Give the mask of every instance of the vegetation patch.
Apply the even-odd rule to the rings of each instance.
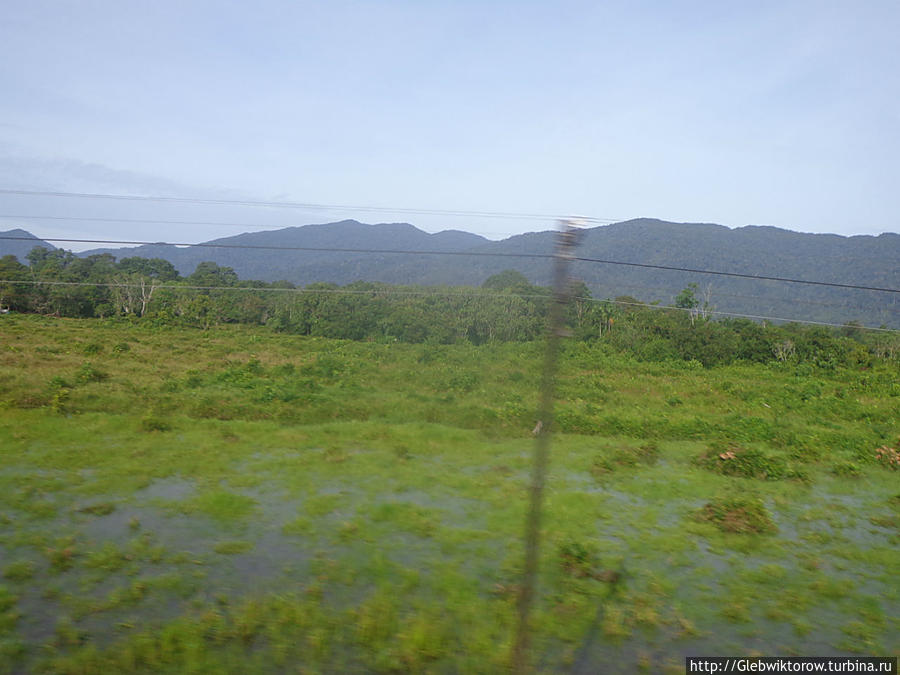
[[[78,555],[71,538],[67,539],[57,543],[57,546],[47,547],[44,551],[53,571],[62,572],[71,568],[74,564],[76,556]]]
[[[648,442],[637,447],[631,446],[622,446],[597,456],[591,466],[591,472],[596,478],[612,473],[618,468],[633,468],[641,466],[653,466],[657,461],[660,454],[658,446],[655,442]]]
[[[438,525],[439,519],[437,515],[433,510],[410,503],[397,501],[390,501],[374,507],[371,512],[371,519],[378,523],[387,523],[397,528],[409,531],[424,537],[431,536]]]
[[[0,637],[12,631],[18,620],[19,614],[16,610],[16,606],[18,598],[14,595],[4,586],[0,584]]]
[[[775,455],[770,455],[758,449],[749,449],[736,445],[724,445],[718,444],[709,448],[697,460],[698,464],[710,470],[723,475],[766,480],[775,480],[798,477],[802,475],[789,466],[785,458]]]
[[[171,431],[173,427],[170,422],[157,416],[146,416],[141,419],[140,426],[143,431],[150,432],[162,432]]]
[[[543,344],[505,341],[521,329],[484,324],[477,303],[452,321],[477,321],[484,329],[419,346],[362,327],[359,341],[334,340],[302,331],[342,332],[376,306],[394,315],[393,329],[413,307],[373,297],[351,312],[353,296],[303,294],[303,310],[285,303],[269,317],[293,310],[294,324],[281,329],[224,318],[254,308],[256,290],[206,298],[159,289],[141,319],[76,320],[9,313],[0,324],[0,567],[0,672],[507,672],[523,563],[522,544]],[[554,434],[543,512],[544,533],[533,619],[534,660],[546,672],[581,670],[603,670],[611,657],[621,672],[661,669],[684,653],[751,651],[763,644],[774,653],[836,651],[859,635],[865,653],[897,653],[896,531],[900,507],[895,471],[879,468],[875,450],[896,436],[897,358],[874,358],[861,367],[838,355],[822,368],[813,362],[845,339],[801,328],[751,325],[691,326],[661,310],[604,324],[602,336],[565,341],[559,357],[560,404],[568,432]],[[670,348],[700,332],[685,354],[700,355],[707,337],[724,347],[738,328],[762,345],[735,362],[744,341],[693,362]],[[665,344],[638,359],[627,345],[658,328]],[[768,343],[791,334],[796,353],[774,361]],[[87,357],[109,376],[83,383],[76,375]],[[170,324],[205,311],[204,330]],[[141,426],[146,416],[170,422],[177,434]],[[802,470],[816,481],[815,488],[784,479]],[[862,470],[865,485],[849,471],[831,471],[849,460]],[[94,341],[106,350],[89,358],[79,346]],[[647,660],[634,652],[638,641],[654,654]],[[28,398],[43,407],[19,407]]]
[[[89,362],[85,362],[78,370],[75,377],[76,381],[81,384],[100,382],[104,381],[109,377],[108,373],[97,368]]]
[[[876,449],[875,454],[876,461],[883,466],[891,470],[900,470],[900,452],[896,448],[885,445]]]
[[[571,539],[560,544],[557,548],[557,556],[561,569],[566,575],[577,578],[587,578],[610,583],[617,583],[620,578],[620,572],[609,569],[602,569],[599,553],[596,545],[583,543],[582,541]]]
[[[760,534],[777,532],[777,528],[761,500],[748,497],[717,497],[706,504],[697,514],[698,519],[710,522],[723,532],[742,534]]]
[[[4,578],[18,582],[26,581],[34,576],[36,570],[36,566],[33,562],[26,560],[22,560],[11,563],[4,569],[3,574]]]
[[[94,551],[87,554],[84,562],[85,566],[107,572],[117,571],[127,564],[133,557],[111,542],[106,542],[100,550]]]
[[[89,342],[82,347],[82,352],[86,355],[95,355],[101,353],[104,349],[103,345],[97,342]]]
[[[78,512],[98,516],[108,515],[114,511],[116,507],[113,502],[100,502],[98,503],[86,505],[78,508]]]
[[[861,476],[862,472],[861,468],[857,463],[850,461],[840,461],[832,465],[831,471],[834,475],[844,477],[851,477],[855,478]]]
[[[241,554],[252,550],[254,546],[252,542],[246,541],[225,541],[217,543],[214,547],[214,552],[225,555]]]
[[[181,504],[181,510],[189,513],[195,511],[199,512],[209,517],[224,523],[240,521],[249,517],[257,509],[257,500],[247,496],[224,491],[216,491],[201,494]]]

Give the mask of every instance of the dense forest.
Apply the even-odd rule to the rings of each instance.
[[[343,286],[331,283],[314,283],[300,288],[291,283],[241,280],[233,269],[206,260],[185,277],[166,259],[131,257],[117,261],[110,253],[79,257],[68,251],[35,247],[27,256],[27,266],[10,254],[0,259],[0,305],[10,311],[70,317],[90,317],[141,322],[150,325],[179,325],[203,328],[230,323],[264,325],[278,332],[325,337],[384,342],[482,343],[533,340],[544,334],[550,289],[532,284],[520,272],[509,270],[491,276],[479,287],[430,287],[358,282]],[[575,339],[603,342],[615,351],[628,352],[645,361],[694,360],[707,367],[741,361],[755,362],[784,361],[812,363],[821,366],[864,365],[873,359],[895,359],[900,351],[900,336],[894,331],[869,331],[852,322],[839,328],[759,322],[739,318],[713,319],[697,283],[688,284],[669,307],[647,303],[627,295],[609,299],[594,299],[584,281],[573,284],[567,319]]]

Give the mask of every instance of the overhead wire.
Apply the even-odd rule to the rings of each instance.
[[[612,284],[602,283],[598,285],[602,294],[604,289],[615,289],[615,295],[623,295],[618,291],[626,289],[637,289],[643,291],[654,291],[661,295],[670,297],[675,293],[671,287],[640,285],[642,284]],[[710,300],[719,300],[723,298],[728,298],[745,300],[760,301],[771,303],[773,299],[762,296],[722,292],[717,290],[710,295]],[[789,302],[793,305],[803,305],[844,309],[848,308],[846,303],[826,302],[805,299],[791,298]]]
[[[23,190],[0,188],[0,194],[24,196],[60,197],[167,203],[239,206],[277,208],[352,211],[383,213],[397,213],[417,215],[431,215],[487,218],[556,220],[570,216],[556,214],[478,210],[461,210],[362,205],[335,204],[281,201],[270,201],[162,196],[134,195],[53,191]],[[602,223],[617,222],[618,218],[579,217],[583,222]]]
[[[9,194],[121,199],[181,203],[214,204],[331,210],[343,208],[376,212],[409,213],[420,215],[462,215],[474,217],[556,218],[542,214],[516,214],[492,212],[468,212],[436,210],[385,209],[381,207],[349,207],[345,205],[331,205],[284,202],[257,202],[230,200],[202,200],[166,197],[149,197],[79,193],[58,193],[27,191],[14,191],[0,189],[0,193]],[[900,293],[900,289],[881,288],[877,287],[733,272],[697,269],[664,265],[607,260],[595,258],[566,256],[569,260],[599,264],[617,265],[758,280],[763,280],[860,290]],[[301,247],[205,244],[162,244],[166,245],[227,248],[315,251],[379,254],[450,255],[509,257],[533,259],[552,259],[554,255],[540,254],[505,254],[484,252],[420,251],[388,249],[362,249],[327,247]],[[309,293],[378,294],[378,289],[306,289],[217,286],[187,286],[159,284],[156,289],[167,288],[185,290],[204,291],[271,291]],[[843,326],[835,323],[716,311],[711,309],[703,314],[775,321],[793,321],[799,323],[835,327]],[[21,281],[0,279],[0,283],[26,283],[54,285],[111,287],[140,286],[136,284],[89,282],[72,282],[31,280]],[[648,303],[580,298],[585,301],[612,303],[618,305],[696,312],[694,308],[662,307]],[[101,240],[47,239],[51,241],[78,243],[99,243],[133,245],[161,244],[160,242],[132,242]],[[458,292],[447,294],[430,291],[397,291],[397,295],[465,296]],[[467,294],[471,297],[526,297],[526,294],[497,294],[480,291]],[[895,333],[899,330],[858,326],[866,330]],[[584,218],[583,222],[599,222],[599,220]],[[550,298],[542,295],[533,297]],[[549,399],[552,406],[552,393]]]
[[[90,239],[47,237],[43,241],[67,243],[112,244],[131,246],[169,246],[185,248],[207,248],[323,252],[333,252],[367,254],[432,255],[530,259],[548,260],[554,258],[553,254],[537,253],[521,253],[478,251],[455,251],[334,247],[245,244],[170,242],[156,242],[145,240]],[[900,289],[834,282],[715,270],[711,270],[656,264],[583,257],[573,257],[572,260],[590,263],[653,269],[767,281],[773,281],[818,286],[892,293],[900,293]],[[36,241],[30,237],[1,235],[0,240]]]
[[[697,274],[704,274],[730,277],[804,284],[810,285],[896,293],[900,293],[900,289],[896,289],[834,282],[807,280],[775,276],[701,269],[646,263],[627,262],[585,257],[572,257],[576,261],[614,265],[624,265],[633,267],[683,272]]]
[[[0,214],[0,220],[10,220],[31,221],[36,220],[74,222],[90,222],[120,224],[143,224],[220,227],[259,228],[269,228],[276,227],[280,229],[309,226],[309,223],[293,225],[253,222],[232,222],[197,220],[145,219],[103,217],[89,216],[60,216],[20,214]],[[487,239],[489,243],[493,242],[490,237],[500,236],[515,237],[549,233],[549,230],[524,232],[478,231],[467,229],[464,233],[475,234]],[[61,239],[51,239],[43,236],[44,241],[66,241]],[[256,229],[256,232],[248,232],[244,234],[273,231]],[[588,219],[596,222],[606,219]],[[68,240],[77,244],[79,240]],[[553,215],[546,218],[559,218]],[[91,239],[85,243],[94,243]],[[612,220],[605,224],[613,224]],[[118,243],[116,242],[99,242],[103,243]],[[628,221],[616,221],[620,223]],[[334,223],[325,223],[329,225]]]
[[[305,292],[303,288],[241,287],[197,287],[180,285],[170,287],[182,289],[189,288],[203,290],[250,290],[273,291],[288,291]],[[596,302],[610,302],[620,305],[633,305],[663,309],[682,309],[665,305],[661,305],[650,302],[635,302],[596,298],[576,297],[577,300]],[[19,283],[57,285],[89,285],[94,282],[70,282],[21,280],[23,281],[0,280],[0,283]],[[534,298],[547,297],[539,294],[491,294],[487,292],[480,292],[476,294],[468,293],[457,293],[457,295],[475,295],[483,297],[511,297]],[[838,308],[847,308],[844,304],[819,302],[807,300],[791,300],[791,304],[801,304],[805,305]],[[659,287],[629,284],[615,286],[619,289],[636,289],[656,291],[663,291],[671,296],[671,289]],[[341,291],[334,289],[320,289],[315,292],[325,292],[351,294],[367,294],[384,291],[383,289],[360,291],[351,290]],[[723,297],[754,300],[767,300],[763,297],[737,294],[717,293],[716,297]],[[430,291],[395,291],[399,295],[427,295]],[[131,286],[136,284],[120,283],[111,283],[110,286]],[[451,295],[454,293],[434,291],[434,295]],[[724,312],[728,316],[739,316],[733,313]],[[798,322],[800,319],[779,319]],[[703,310],[708,314],[717,312],[711,310]],[[843,325],[841,324],[824,324],[828,325]]]
[[[218,291],[273,292],[303,294],[314,294],[367,295],[371,296],[376,295],[433,296],[440,297],[504,297],[536,298],[550,299],[548,294],[499,293],[486,291],[466,292],[431,290],[416,291],[380,287],[371,289],[345,289],[289,287],[253,286],[206,286],[171,284],[153,284],[154,289],[177,290]],[[26,280],[0,279],[0,283],[36,285],[67,286],[88,286],[118,288],[133,287],[138,288],[143,285],[139,282],[112,282],[66,281],[31,279]],[[151,285],[145,282],[144,286]]]
[[[234,286],[210,286],[163,284],[154,284],[153,290],[226,291],[249,292],[269,292],[293,294],[321,294],[384,297],[393,295],[400,296],[490,298],[514,298],[552,300],[550,294],[522,293],[501,293],[486,291],[475,291],[405,290],[390,288],[358,289],[334,289]],[[27,280],[0,279],[0,283],[21,284],[36,286],[86,286],[116,288],[140,288],[142,283],[132,282],[113,282],[63,281],[31,279]],[[709,310],[701,310],[701,314],[735,318],[741,318],[842,328],[846,328],[848,324],[794,318]],[[637,307],[655,310],[663,310],[692,313],[699,310],[649,303],[575,296],[574,300],[593,303]],[[900,333],[900,329],[884,328],[853,324],[853,328],[877,332]]]
[[[84,216],[60,216],[17,214],[0,214],[0,220],[13,220],[26,221],[37,220],[75,222],[89,222],[123,224],[143,224],[193,226],[232,227],[245,228],[268,228],[277,227],[281,229],[289,227],[302,227],[310,224],[305,222],[301,225],[290,225],[266,223],[234,222],[189,220],[149,219],[117,218]],[[475,234],[487,238],[495,236],[520,236],[531,233],[493,231],[489,232],[478,232],[467,228],[466,233]]]

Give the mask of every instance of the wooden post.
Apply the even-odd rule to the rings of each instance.
[[[567,333],[564,324],[564,310],[570,299],[568,269],[579,232],[576,221],[570,219],[561,221],[554,258],[553,285],[553,296],[549,314],[547,342],[543,370],[537,424],[534,431],[536,437],[533,459],[532,476],[529,494],[530,500],[525,529],[525,561],[522,581],[518,597],[518,622],[512,657],[512,665],[514,673],[526,673],[531,671],[530,650],[530,614],[535,594],[539,557],[541,520],[544,484],[546,477],[550,446],[550,432],[552,427],[556,376],[560,339]]]

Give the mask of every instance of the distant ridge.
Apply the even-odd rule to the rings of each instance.
[[[9,240],[0,238],[0,257],[7,255],[14,255],[22,262],[27,263],[27,254],[36,246],[42,246],[50,250],[55,250],[55,246],[34,236],[34,235],[22,229],[16,229],[0,232],[0,237],[10,237],[27,238],[34,241]]]
[[[733,229],[711,223],[674,223],[648,217],[587,229],[577,252],[582,257],[894,288],[900,288],[900,235],[892,233],[846,237],[832,234],[807,234],[766,226],[750,226]],[[103,248],[77,254],[110,253],[118,258],[134,256],[165,258],[184,275],[191,273],[199,262],[210,261],[233,268],[241,278],[268,281],[285,280],[300,285],[318,282],[345,284],[360,280],[402,284],[443,285],[479,285],[489,276],[505,269],[519,270],[535,284],[550,284],[550,263],[546,260],[506,258],[314,251],[183,248],[156,244],[125,249]],[[874,326],[900,327],[900,298],[895,294],[846,290],[591,263],[576,262],[572,270],[599,298],[625,296],[670,304],[678,292],[690,283],[698,283],[700,297],[709,296],[710,305],[718,311],[843,323],[855,319]],[[543,254],[553,252],[554,232],[548,231],[521,234],[498,242],[454,229],[430,235],[408,223],[364,224],[354,220],[241,234],[205,242],[212,244],[293,247]],[[1,242],[1,252],[14,243],[27,255],[29,242]]]

